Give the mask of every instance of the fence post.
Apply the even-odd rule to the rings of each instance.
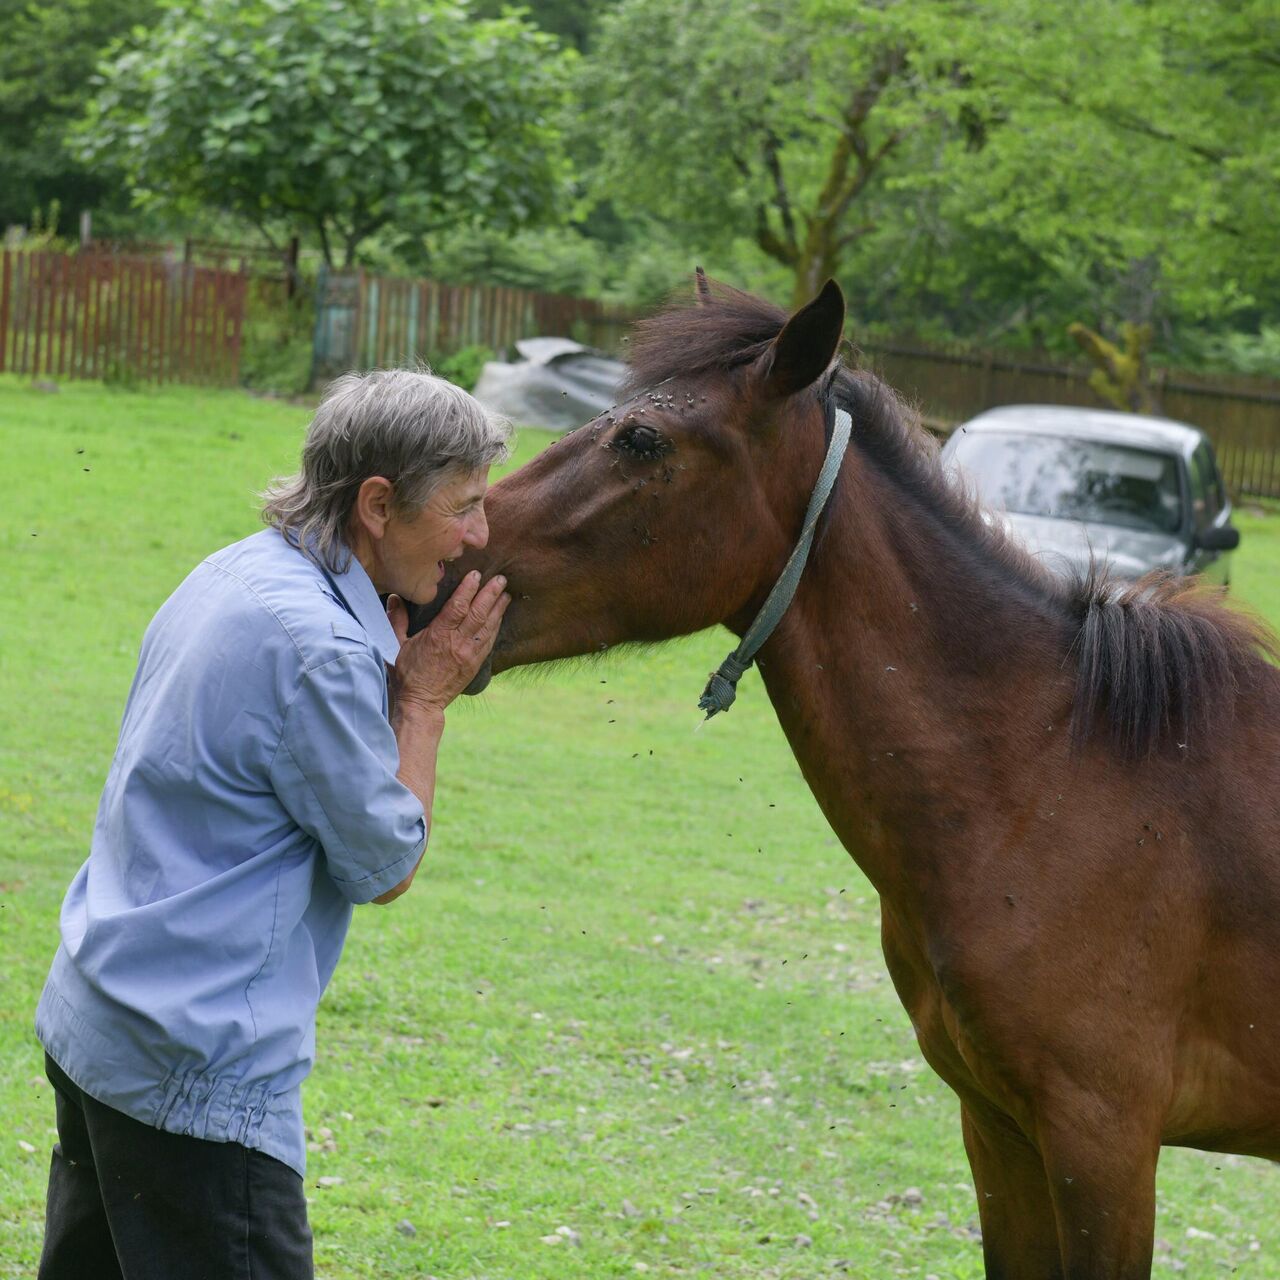
[[[994,353],[989,349],[984,352],[982,360],[979,389],[980,407],[984,410],[991,407],[991,389],[994,361]]]
[[[4,250],[2,274],[0,278],[0,374],[6,370],[6,356],[9,340],[9,327],[11,280],[11,256],[9,250]]]
[[[327,321],[327,300],[328,264],[322,262],[317,273],[315,300],[315,316],[313,328],[313,342],[311,364],[307,386],[314,386],[318,379],[323,337]]]
[[[1158,412],[1162,412],[1168,378],[1168,371],[1167,367],[1160,367],[1151,381],[1151,390],[1154,403],[1154,409]]]
[[[242,326],[247,300],[249,279],[242,262],[241,271],[235,281],[235,288],[230,291],[235,304],[232,319],[230,378],[230,385],[235,386],[239,385],[239,376],[242,336]]]
[[[299,236],[295,235],[290,238],[286,251],[284,264],[285,266],[286,284],[285,292],[286,300],[291,302],[297,290],[298,280],[298,267],[300,247]]]
[[[405,361],[406,365],[415,366],[419,360],[417,348],[419,297],[419,291],[417,287],[411,284],[409,288],[406,343]]]

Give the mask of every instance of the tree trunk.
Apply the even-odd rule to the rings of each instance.
[[[1090,385],[1101,398],[1119,410],[1141,414],[1154,414],[1157,409],[1149,384],[1146,357],[1153,335],[1151,325],[1126,323],[1121,325],[1122,347],[1082,324],[1074,323],[1067,330],[1095,366],[1089,380]]]
[[[793,311],[806,304],[814,298],[828,279],[833,277],[838,269],[840,254],[835,236],[829,228],[816,225],[811,227],[796,263],[791,307]]]

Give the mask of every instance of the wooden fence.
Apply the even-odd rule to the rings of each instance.
[[[238,379],[249,275],[165,257],[5,250],[0,257],[0,371],[55,378],[132,378],[235,385]],[[605,350],[617,350],[632,315],[597,301],[499,286],[459,285],[322,271],[317,283],[314,370],[316,378],[351,369],[382,367],[450,354],[472,343],[502,350],[519,338],[538,334],[570,336]],[[1002,403],[1055,403],[1097,407],[1100,402],[1088,383],[1089,366],[898,340],[866,342],[863,349],[870,363],[934,423],[955,423]],[[1213,439],[1228,486],[1237,494],[1280,497],[1280,381],[1168,371],[1158,372],[1154,389],[1164,414],[1203,428]]]
[[[430,281],[371,276],[362,272],[340,275],[322,270],[318,281],[314,376],[320,379],[348,369],[364,369],[409,364],[428,357],[451,354],[468,345],[483,345],[500,351],[521,337],[540,335],[569,336],[605,350],[616,350],[632,315],[593,300],[502,286],[448,285]]]
[[[198,267],[180,262],[108,254],[4,251],[0,268],[0,371],[53,378],[135,378],[146,381],[174,381],[235,385],[238,379],[246,289],[245,274]]]
[[[870,365],[932,420],[952,425],[1001,404],[1036,403],[1104,407],[1088,382],[1091,367],[955,347],[933,346],[909,340],[864,342],[862,349]],[[1175,370],[1157,371],[1153,389],[1163,415],[1200,427],[1212,438],[1225,479],[1233,494],[1280,497],[1280,381],[1238,376],[1204,375]]]

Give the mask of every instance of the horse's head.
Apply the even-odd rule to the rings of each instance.
[[[561,439],[491,489],[487,501],[490,543],[454,567],[506,574],[513,599],[492,659],[493,670],[600,651],[622,642],[664,640],[722,622],[744,622],[764,597],[792,547],[824,451],[820,388],[842,338],[844,299],[834,282],[791,318],[772,305],[734,293],[731,306],[718,304],[699,272],[698,306],[669,309],[639,325],[633,349],[633,373],[623,403]]]

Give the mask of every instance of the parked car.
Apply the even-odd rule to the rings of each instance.
[[[1107,563],[1115,576],[1132,580],[1156,568],[1180,574],[1198,573],[1225,585],[1230,580],[1230,554],[1239,543],[1239,532],[1231,523],[1231,507],[1209,439],[1196,427],[1166,419],[1063,406],[1024,405],[995,408],[953,430],[942,451],[943,462],[967,478],[982,499],[1052,569],[1066,574],[1087,568],[1091,557]]]
[[[617,403],[618,391],[628,372],[625,363],[565,337],[534,337],[514,342],[517,359],[510,362],[496,361],[485,363],[473,393],[482,404],[519,425],[539,426],[559,430],[573,429]]]

